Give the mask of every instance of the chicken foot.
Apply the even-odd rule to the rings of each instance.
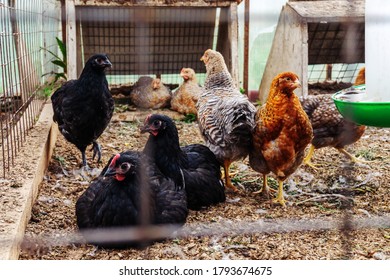
[[[356,157],[348,152],[343,148],[337,148],[338,151],[343,154],[347,156],[352,162],[357,163],[369,163],[372,161],[368,161],[360,159]]]
[[[267,175],[263,175],[263,185],[261,189],[257,191],[251,193],[256,194],[257,194],[261,193],[263,196],[269,197],[269,193],[272,191],[273,192],[277,192],[273,189],[269,188],[267,179]]]
[[[100,162],[101,158],[101,148],[100,144],[99,144],[95,141],[93,141],[93,146],[91,150],[93,150],[93,154],[92,159],[94,160],[97,154],[97,162]]]

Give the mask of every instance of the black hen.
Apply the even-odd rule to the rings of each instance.
[[[183,188],[178,188],[172,180],[163,176],[155,165],[146,156],[136,152],[131,151],[127,151],[112,157],[107,165],[103,170],[101,176],[90,185],[85,192],[81,195],[76,204],[76,208],[77,224],[80,230],[87,229],[122,227],[130,226],[154,224],[170,224],[181,225],[185,223],[188,213],[186,198],[186,194]],[[138,246],[145,243],[123,241],[119,243],[111,242],[94,242],[92,243],[106,247]]]
[[[78,80],[71,80],[67,82],[54,92],[51,98],[54,113],[53,120],[58,123],[59,129],[66,140],[74,144],[82,153],[82,162],[83,166],[87,166],[85,152],[88,145],[93,144],[93,159],[98,156],[97,160],[100,161],[101,155],[101,150],[100,146],[97,142],[98,137],[101,135],[111,120],[114,108],[114,101],[109,90],[107,80],[105,74],[105,69],[112,66],[111,62],[105,54],[98,54],[91,57],[87,62]]]
[[[203,145],[199,144],[193,144],[181,148],[179,144],[179,138],[177,129],[173,121],[168,116],[155,114],[147,117],[141,130],[142,133],[147,132],[151,133],[144,149],[144,152],[155,161],[158,167],[164,175],[173,179],[176,185],[184,187],[187,193],[188,208],[194,210],[199,210],[204,206],[208,206],[225,201],[225,190],[223,182],[221,178],[220,164],[215,156],[210,149]]]

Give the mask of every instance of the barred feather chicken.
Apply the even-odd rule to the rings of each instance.
[[[300,100],[305,111],[308,115],[312,125],[314,133],[314,137],[311,144],[308,154],[304,160],[304,163],[313,168],[316,169],[316,165],[311,162],[311,159],[314,154],[315,149],[326,147],[333,147],[346,156],[353,162],[366,162],[359,159],[345,150],[345,146],[352,144],[359,140],[365,132],[366,126],[356,124],[346,119],[344,119],[337,109],[330,94],[324,94],[322,95],[309,96],[300,99]],[[365,84],[365,66],[359,72],[355,81],[355,85]]]
[[[99,177],[94,181],[90,185],[79,198],[76,203],[76,210],[77,224],[81,232],[85,234],[86,239],[88,240],[92,237],[84,231],[88,229],[109,228],[118,228],[128,226],[132,226],[152,224],[169,224],[182,225],[185,223],[188,213],[186,195],[184,188],[179,187],[170,179],[164,176],[150,159],[141,153],[131,151],[127,151],[116,155],[111,158]],[[116,242],[110,240],[100,241],[91,241],[91,243],[105,247],[121,247],[145,245],[144,242],[137,242],[124,240]]]
[[[176,185],[183,187],[186,191],[187,197],[188,208],[194,210],[199,210],[202,208],[225,201],[225,192],[223,182],[221,179],[220,165],[215,156],[207,147],[201,144],[194,144],[180,147],[179,142],[179,138],[177,129],[172,119],[164,115],[154,114],[147,117],[141,130],[142,133],[150,132],[150,135],[144,149],[144,153],[154,160],[158,167],[165,176],[172,178]]]
[[[85,151],[88,145],[93,144],[93,160],[97,154],[98,163],[101,158],[101,148],[97,141],[100,136],[108,125],[113,114],[114,106],[114,101],[109,90],[107,80],[105,74],[105,70],[112,66],[106,54],[98,54],[89,58],[78,80],[72,80],[68,81],[58,89],[54,93],[51,98],[54,115],[53,120],[58,124],[59,130],[66,140],[72,143],[81,151],[83,168],[87,166]]]
[[[238,191],[232,183],[230,178],[229,169],[232,162],[245,158],[248,154],[251,146],[252,134],[255,125],[254,118],[256,110],[255,106],[251,103],[245,95],[241,94],[234,84],[233,80],[227,68],[223,57],[219,52],[208,49],[201,58],[205,64],[207,72],[206,79],[202,93],[199,98],[197,105],[199,127],[206,144],[221,163],[224,169],[225,177],[225,185],[234,191]]]
[[[285,72],[278,75],[273,79],[268,97],[266,102],[263,106],[259,108],[256,114],[256,126],[253,135],[253,147],[250,152],[249,157],[249,161],[250,165],[254,170],[263,174],[263,185],[261,192],[267,196],[269,193],[269,188],[267,184],[267,175],[271,172],[276,175],[279,184],[277,197],[272,201],[285,206],[285,201],[283,193],[283,182],[299,167],[303,160],[305,148],[311,142],[313,135],[313,131],[308,117],[304,111],[294,90],[301,85],[297,75],[291,72]]]
[[[132,92],[130,94],[130,99],[133,104],[138,107],[148,109],[157,109],[166,107],[170,105],[171,96],[172,94],[170,89],[163,84],[159,78],[153,78],[146,76],[141,76],[138,81],[134,84]]]
[[[185,114],[192,114],[197,115],[196,104],[199,98],[201,92],[201,88],[198,83],[196,77],[195,71],[190,68],[183,68],[180,73],[180,74],[184,81],[179,87],[173,94],[171,101],[171,109],[180,113]]]

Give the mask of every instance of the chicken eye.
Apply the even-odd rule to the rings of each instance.
[[[102,64],[103,60],[104,59],[98,58],[97,57],[96,61],[98,64]]]
[[[286,78],[287,81],[291,81],[291,78],[289,77]]]
[[[125,172],[129,170],[131,166],[132,165],[126,162],[124,164],[123,162],[120,166],[120,169]]]
[[[153,123],[154,126],[159,127],[161,125],[161,121],[159,120],[155,120]]]

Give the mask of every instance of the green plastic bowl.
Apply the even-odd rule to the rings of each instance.
[[[390,102],[367,102],[343,100],[342,97],[349,89],[334,93],[332,97],[338,110],[343,117],[349,120],[362,125],[372,126],[379,127],[390,127]],[[356,89],[361,91],[365,91],[365,85],[361,85],[359,86],[353,86],[350,90]]]

